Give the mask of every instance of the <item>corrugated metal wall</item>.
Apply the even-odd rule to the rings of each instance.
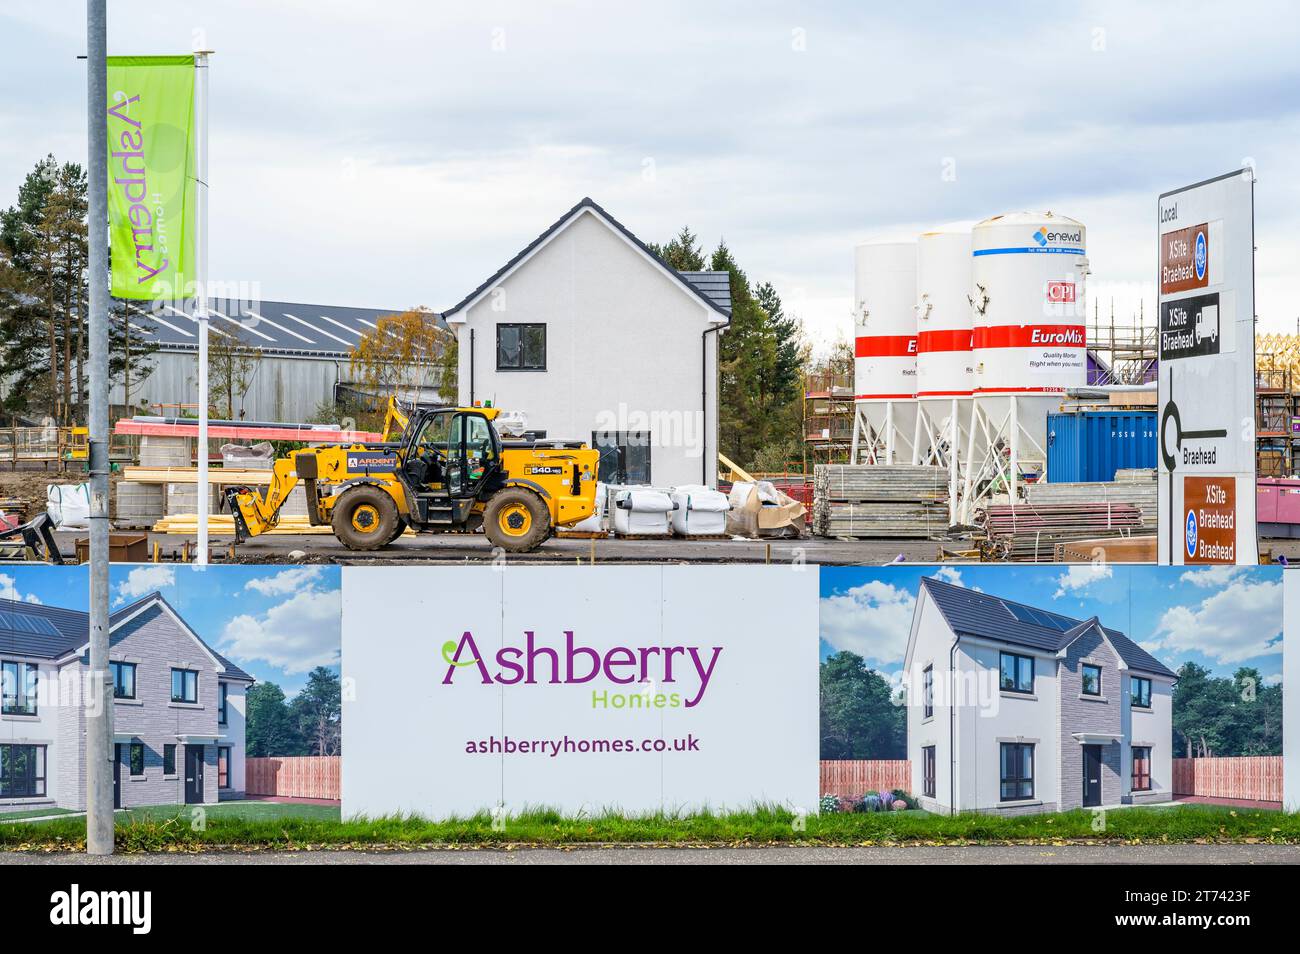
[[[1156,411],[1117,410],[1048,414],[1047,482],[1108,482],[1114,480],[1116,469],[1156,468]]]
[[[347,360],[335,360],[264,356],[259,361],[247,394],[242,399],[237,396],[234,402],[235,416],[246,420],[302,422],[311,417],[321,403],[333,400],[335,384],[347,373]],[[155,368],[142,385],[132,384],[132,404],[136,406],[142,399],[147,404],[192,404],[197,402],[197,356],[191,353],[177,352],[159,352],[150,358]],[[111,403],[119,405],[124,403],[123,389],[120,384],[113,389]]]

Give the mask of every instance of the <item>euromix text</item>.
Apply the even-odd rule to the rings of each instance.
[[[481,686],[590,686],[583,703],[597,714],[635,711],[690,710],[703,703],[724,651],[722,646],[654,645],[618,645],[602,650],[586,644],[570,629],[550,640],[528,629],[516,641],[508,641],[492,655],[483,654],[471,630],[442,645],[442,658],[446,666],[440,685],[451,687],[468,681]],[[693,735],[681,738],[609,739],[576,738],[567,735],[556,737],[470,739],[466,743],[467,754],[544,754],[554,757],[565,753],[699,751],[699,740]]]

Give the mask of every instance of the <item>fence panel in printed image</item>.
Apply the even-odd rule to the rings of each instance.
[[[341,795],[340,775],[341,758],[337,756],[321,757],[274,757],[246,759],[246,793],[252,795],[340,800]]]
[[[900,789],[911,792],[911,770],[909,760],[822,760],[820,764],[820,794],[847,797],[860,796],[869,791],[885,792]]]
[[[1173,787],[1175,795],[1183,795],[1278,802],[1282,801],[1282,756],[1256,756],[1252,757],[1216,757],[1173,760]]]

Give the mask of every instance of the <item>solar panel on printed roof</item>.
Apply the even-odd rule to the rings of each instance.
[[[12,632],[53,636],[59,635],[58,629],[46,618],[9,611],[0,611],[0,629],[5,629]]]
[[[1075,622],[1064,617],[1031,607],[1008,602],[1003,604],[1011,614],[1020,621],[1063,632],[1073,627]]]

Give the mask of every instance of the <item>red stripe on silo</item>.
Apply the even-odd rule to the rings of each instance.
[[[879,357],[883,356],[902,357],[915,356],[917,349],[917,337],[913,335],[897,335],[893,336],[877,336],[857,337],[855,343],[855,356],[860,358],[865,357]]]
[[[973,333],[971,329],[941,330],[920,332],[918,336],[918,351],[922,353],[969,351],[972,347]]]

